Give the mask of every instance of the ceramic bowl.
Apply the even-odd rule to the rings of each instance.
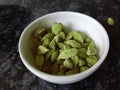
[[[56,12],[48,14],[38,18],[34,21],[29,24],[24,30],[21,35],[19,42],[18,49],[19,47],[19,53],[22,61],[27,68],[28,69],[34,74],[40,78],[49,82],[50,82],[58,84],[67,84],[76,82],[84,79],[89,76],[98,69],[105,59],[108,53],[109,49],[109,38],[107,33],[103,26],[96,20],[93,18],[87,15],[81,13],[65,11],[60,11],[62,12]],[[51,26],[53,22],[61,22],[65,27],[65,29],[76,30],[78,30],[84,33],[93,39],[98,49],[99,61],[93,66],[87,70],[83,72],[77,74],[65,76],[57,76],[49,74],[48,74],[37,69],[34,63],[34,61],[32,53],[30,49],[30,42],[31,42],[30,38],[32,31],[41,26],[42,27],[51,27]]]

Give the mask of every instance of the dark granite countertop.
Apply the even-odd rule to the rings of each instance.
[[[120,0],[0,0],[0,90],[120,90]],[[66,11],[64,10],[71,11],[80,12],[91,16],[99,21],[105,28],[109,36],[110,40],[110,50],[108,55],[106,59],[99,69],[97,71],[87,78],[79,82],[71,84],[65,85],[59,85],[50,83],[43,80],[39,78],[34,75],[28,70],[26,68],[23,64],[19,56],[18,51],[18,43],[21,33],[26,26],[31,22],[37,18],[41,16],[52,12],[59,11]],[[113,26],[109,26],[105,20],[109,17],[113,17],[115,21],[115,25]]]

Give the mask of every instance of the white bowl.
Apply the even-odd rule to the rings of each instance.
[[[46,15],[43,16],[37,19],[27,26],[23,32],[20,38],[19,43],[19,53],[22,60],[22,61],[27,68],[34,74],[40,78],[45,80],[49,82],[60,84],[67,84],[76,82],[84,79],[90,75],[98,69],[105,59],[108,53],[109,49],[109,38],[106,32],[106,31],[102,25],[97,21],[91,17],[83,14],[81,13],[71,12],[67,11],[63,11],[61,12],[57,12]],[[89,69],[81,73],[76,74],[67,76],[57,76],[48,74],[38,70],[35,66],[32,53],[31,54],[30,47],[30,38],[32,31],[41,26],[50,27],[52,27],[51,26],[53,22],[61,22],[67,28],[75,30],[78,30],[86,34],[92,38],[94,40],[97,47],[99,51],[99,56],[100,58],[98,62],[93,66]]]

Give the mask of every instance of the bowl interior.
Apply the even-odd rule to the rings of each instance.
[[[100,25],[97,21],[90,17],[89,16],[78,13],[66,12],[57,12],[59,13],[55,13],[49,14],[39,18],[31,23],[23,32],[21,36],[20,43],[20,47],[19,49],[21,53],[21,55],[24,60],[23,62],[27,62],[28,63],[32,66],[36,68],[34,63],[34,59],[32,54],[30,50],[30,46],[31,42],[30,38],[32,31],[39,27],[51,27],[52,23],[55,22],[61,22],[65,27],[65,29],[72,30],[77,30],[84,33],[93,39],[99,51],[98,54],[99,56],[101,61],[98,61],[98,63],[100,62],[100,64],[105,58],[105,57],[107,54],[109,46],[109,40],[104,28]]]

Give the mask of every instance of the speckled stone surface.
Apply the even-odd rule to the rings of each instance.
[[[0,90],[120,90],[120,0],[0,0]],[[91,16],[99,21],[105,28],[109,36],[110,40],[110,50],[108,55],[106,59],[99,69],[97,71],[87,78],[79,82],[71,84],[65,85],[59,85],[50,83],[43,80],[37,77],[29,71],[26,68],[23,64],[19,56],[18,49],[18,43],[20,35],[24,28],[31,22],[37,18],[46,14],[51,13],[56,11],[71,11],[80,12]],[[113,17],[115,21],[115,25],[113,26],[109,26],[105,20],[109,17]]]

